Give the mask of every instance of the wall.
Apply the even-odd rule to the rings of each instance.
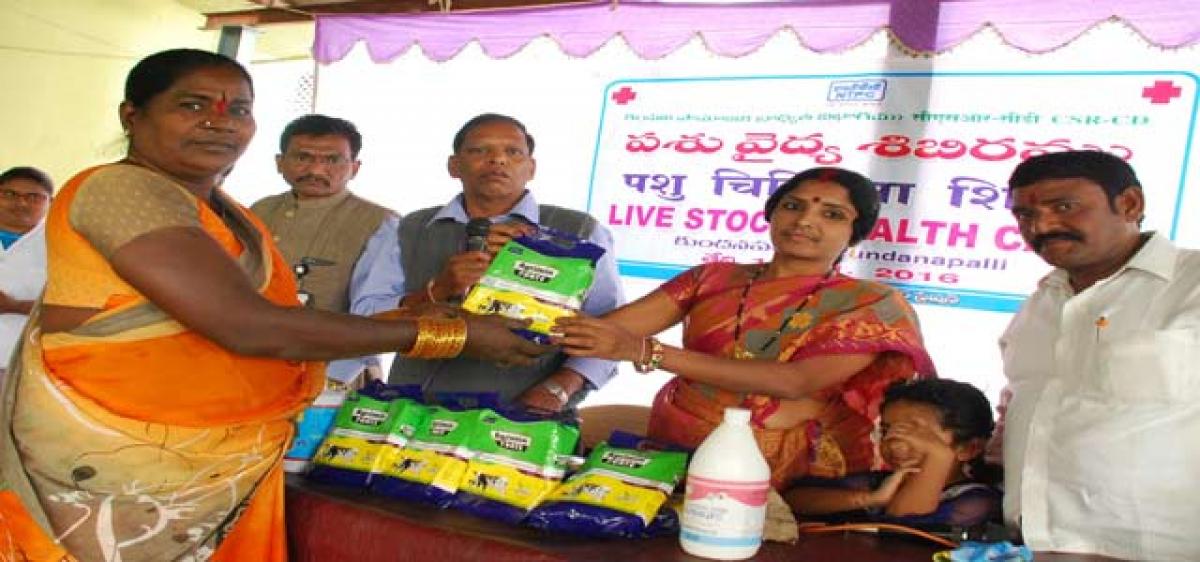
[[[7,87],[0,89],[0,120],[8,137],[0,146],[0,166],[5,168],[16,165],[32,165],[47,171],[59,185],[83,167],[122,156],[124,146],[116,113],[126,73],[138,59],[155,51],[175,47],[216,48],[217,33],[198,31],[204,17],[175,3],[158,0],[56,0],[52,2],[30,2],[22,0],[0,0],[0,63]]]

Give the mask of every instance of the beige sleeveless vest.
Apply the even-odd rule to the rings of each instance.
[[[324,310],[339,312],[349,312],[349,284],[352,271],[368,240],[391,210],[361,199],[346,190],[339,194],[324,198],[299,200],[290,192],[264,198],[250,207],[265,223],[289,265],[296,266],[304,258],[317,264],[309,265],[307,273],[296,281],[300,289],[311,294],[311,306]]]

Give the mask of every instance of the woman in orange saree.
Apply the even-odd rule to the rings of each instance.
[[[793,177],[768,198],[765,209],[775,250],[772,261],[760,264],[708,263],[686,271],[643,298],[599,319],[579,318],[560,321],[561,342],[570,354],[629,360],[643,373],[658,367],[678,375],[660,390],[653,403],[649,424],[650,438],[690,448],[696,447],[721,420],[726,406],[750,409],[756,439],[771,468],[773,487],[783,489],[794,478],[809,475],[834,477],[879,467],[871,436],[884,390],[892,381],[934,374],[932,362],[924,349],[916,315],[899,291],[878,283],[854,279],[836,271],[844,249],[866,237],[878,216],[879,198],[873,184],[860,174],[837,168],[813,168]],[[683,321],[683,348],[664,345],[650,336]]]
[[[208,52],[182,49],[150,55],[131,70],[119,116],[130,141],[126,159],[80,172],[56,197],[47,219],[48,277],[45,292],[24,332],[5,381],[0,421],[0,560],[43,561],[286,561],[281,460],[293,432],[291,420],[322,387],[324,360],[395,350],[425,359],[463,354],[514,364],[527,363],[544,350],[514,335],[500,322],[467,317],[373,319],[300,308],[292,275],[262,224],[217,187],[254,134],[250,75],[234,60]]]

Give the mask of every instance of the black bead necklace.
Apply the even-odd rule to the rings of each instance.
[[[831,267],[805,296],[801,303],[784,318],[774,332],[759,348],[756,352],[752,352],[740,341],[743,328],[743,317],[746,304],[751,287],[767,269],[767,263],[759,266],[751,276],[744,287],[740,296],[736,316],[734,336],[734,359],[756,359],[758,354],[762,353],[777,341],[782,332],[795,316],[806,308],[812,301],[816,292],[820,290],[832,276],[837,267]]]

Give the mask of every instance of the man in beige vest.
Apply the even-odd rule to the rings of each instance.
[[[298,118],[285,127],[280,140],[280,153],[276,157],[277,170],[291,187],[290,191],[262,199],[250,207],[271,231],[278,246],[296,274],[300,299],[308,306],[324,310],[367,315],[377,311],[354,309],[356,281],[361,279],[377,260],[370,254],[381,245],[371,245],[372,238],[383,238],[397,229],[399,217],[390,210],[355,196],[346,188],[361,166],[358,155],[362,142],[360,134],[351,122],[338,118],[314,114]],[[328,379],[352,385],[365,370],[372,378],[379,378],[378,358],[372,356],[358,359],[334,361],[328,365]],[[377,271],[374,275],[388,275]]]

